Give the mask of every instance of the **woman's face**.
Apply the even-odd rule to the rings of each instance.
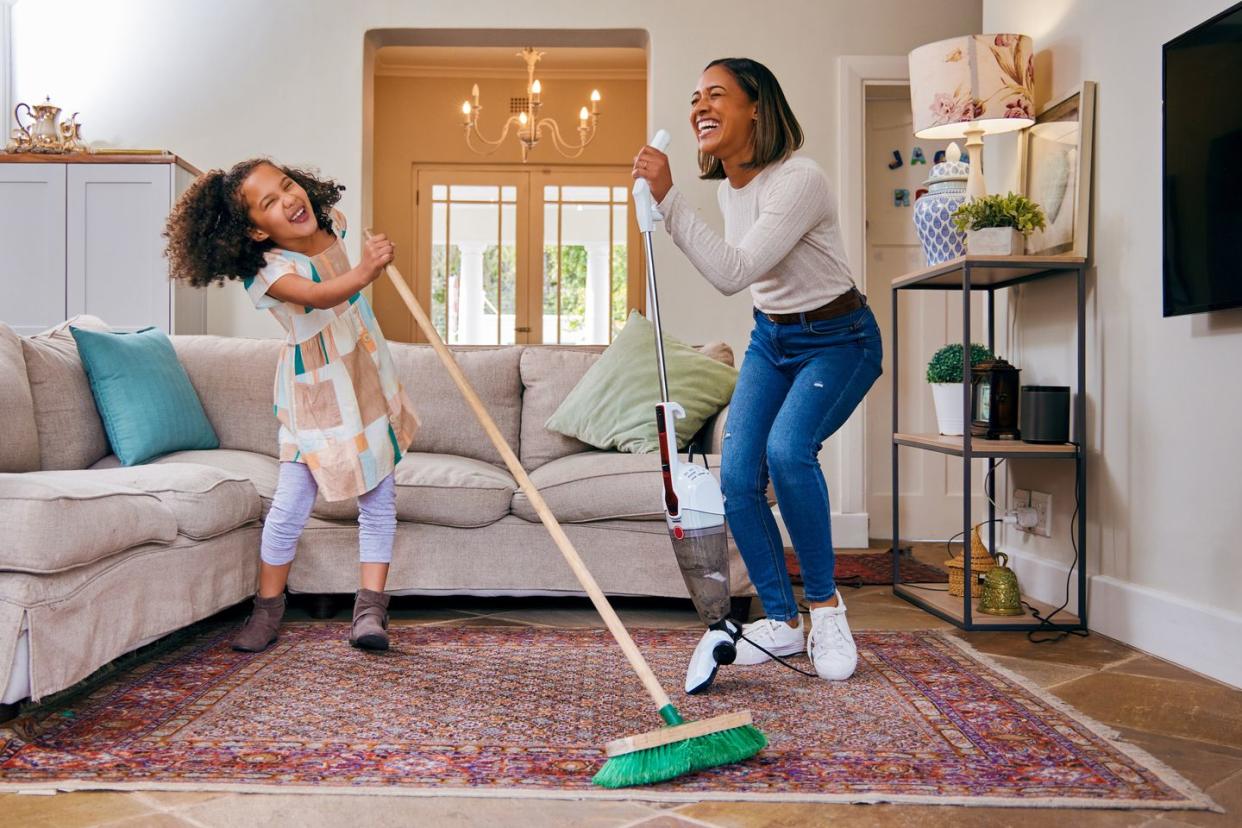
[[[279,246],[286,246],[288,242],[313,236],[318,231],[318,224],[309,197],[303,188],[282,170],[270,164],[264,163],[256,166],[241,184],[241,192],[246,202],[251,223],[264,236],[270,238]]]
[[[690,122],[697,138],[699,150],[720,159],[748,160],[744,156],[753,152],[753,136],[758,103],[750,100],[729,70],[723,65],[711,66],[701,74],[698,86],[691,96]]]

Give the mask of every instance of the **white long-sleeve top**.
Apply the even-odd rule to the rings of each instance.
[[[749,286],[755,307],[767,313],[797,313],[819,308],[855,286],[841,240],[835,195],[822,169],[811,159],[796,157],[767,166],[743,188],[732,188],[727,179],[720,182],[718,200],[725,222],[725,236],[722,240],[701,218],[674,185],[659,205],[667,230],[698,271],[721,292],[730,296]]]

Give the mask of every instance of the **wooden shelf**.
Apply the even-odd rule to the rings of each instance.
[[[964,623],[963,600],[961,596],[949,596],[945,583],[900,583],[894,585],[894,593],[907,600],[912,600],[936,614],[960,624]],[[1027,627],[1034,628],[1040,626],[1040,622],[1028,613],[1018,616],[996,616],[977,612],[977,599],[972,598],[972,626],[980,628],[996,627],[1013,629]],[[1079,617],[1062,609],[1052,620],[1057,626],[1078,627],[1082,625]],[[1021,600],[1037,609],[1041,616],[1047,617],[1056,607],[1023,595]]]
[[[970,265],[971,288],[994,289],[1062,273],[1072,272],[1085,263],[1085,257],[1069,256],[996,256],[966,255],[901,276],[893,280],[891,289],[959,289],[963,288],[965,266]]]
[[[974,457],[1044,459],[1074,459],[1078,454],[1078,447],[1074,444],[1040,444],[1028,443],[1018,440],[990,440],[974,436],[971,440],[971,452]],[[955,456],[964,456],[963,437],[929,434],[895,433],[892,441],[898,445],[922,449]]]

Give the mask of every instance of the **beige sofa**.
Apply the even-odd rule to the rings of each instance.
[[[177,452],[142,466],[122,469],[109,446],[68,329],[23,339],[0,323],[0,521],[6,536],[0,551],[0,704],[40,698],[74,684],[114,658],[247,598],[255,589],[261,522],[274,490],[278,469],[272,389],[279,342],[204,336],[172,338],[220,441],[219,450]],[[581,588],[429,346],[393,344],[393,358],[424,424],[396,472],[398,527],[388,589],[395,594],[580,595]],[[545,429],[544,423],[602,350],[515,346],[457,349],[460,364],[606,594],[686,597],[661,516],[657,457],[600,451]],[[290,577],[291,592],[352,594],[357,584],[356,503],[320,501],[303,536]],[[751,593],[744,568],[731,548],[733,593]],[[705,450],[713,452],[722,416],[699,435]],[[732,361],[726,345],[705,348],[715,358]],[[100,321],[82,316],[75,324],[101,327]]]

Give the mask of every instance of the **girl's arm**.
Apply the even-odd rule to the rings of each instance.
[[[283,276],[277,279],[266,292],[279,301],[322,309],[332,308],[344,302],[377,279],[384,269],[393,259],[393,245],[380,233],[364,241],[362,260],[358,266],[335,278],[324,282],[314,282],[291,273],[293,278]]]

